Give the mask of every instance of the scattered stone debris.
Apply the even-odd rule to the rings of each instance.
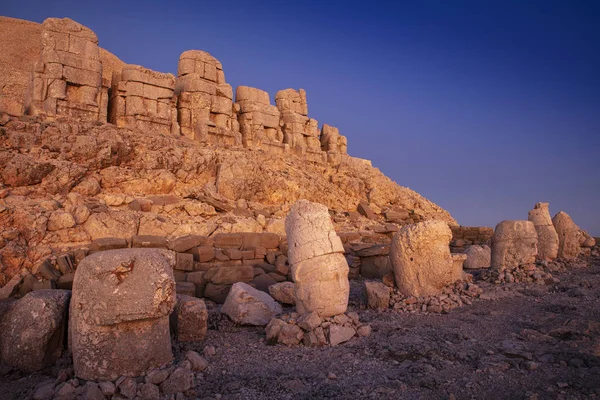
[[[281,344],[291,346],[297,345],[301,343],[306,346],[313,347],[328,346],[336,346],[342,343],[346,342],[354,337],[362,337],[369,336],[371,332],[370,326],[360,322],[358,314],[354,312],[345,313],[323,318],[315,311],[309,313],[301,314],[295,312],[283,315],[277,318],[273,318],[265,328],[267,341],[272,344]]]

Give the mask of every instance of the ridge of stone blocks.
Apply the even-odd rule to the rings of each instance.
[[[43,30],[41,40],[41,52],[39,61],[35,63],[30,82],[24,101],[26,114],[35,115],[43,112],[48,116],[64,116],[93,121],[107,122],[108,82],[102,80],[102,69],[97,36],[88,28],[68,18],[48,18],[42,24]]]
[[[180,134],[176,116],[176,98],[174,97],[175,77],[171,74],[160,73],[137,65],[125,65],[121,71],[113,73],[111,94],[109,105],[109,121],[117,126],[144,131],[152,131],[163,134]]]
[[[178,77],[176,83],[175,92],[177,96],[177,119],[180,126],[182,135],[196,141],[223,146],[233,146],[241,144],[238,121],[235,115],[236,111],[233,102],[233,89],[225,80],[222,64],[207,52],[198,50],[189,50],[181,53],[178,64]]]

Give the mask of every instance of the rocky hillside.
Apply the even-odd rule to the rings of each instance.
[[[338,231],[352,231],[387,237],[401,225],[427,219],[437,219],[456,224],[448,212],[411,190],[397,185],[367,161],[330,151],[339,144],[345,149],[345,142],[334,128],[328,127],[334,140],[330,143],[318,138],[315,121],[307,117],[305,92],[284,91],[278,94],[296,98],[281,97],[277,107],[268,104],[268,95],[256,89],[244,88],[247,99],[238,104],[217,94],[211,101],[227,104],[227,121],[221,121],[222,114],[211,114],[210,129],[218,129],[218,138],[232,131],[234,136],[250,138],[248,130],[240,132],[235,124],[264,116],[257,109],[275,114],[274,126],[264,132],[282,135],[281,129],[291,129],[285,118],[307,122],[299,128],[309,131],[289,131],[301,145],[307,137],[317,150],[307,150],[320,159],[335,156],[338,162],[314,161],[306,157],[304,152],[275,152],[236,140],[228,144],[200,142],[193,136],[131,126],[121,127],[101,121],[88,121],[63,115],[12,116],[9,110],[0,116],[0,285],[23,268],[34,271],[44,260],[73,248],[85,247],[93,240],[104,237],[130,238],[134,235],[153,235],[171,238],[190,234],[209,235],[224,232],[272,232],[284,235],[283,223],[286,213],[295,201],[302,198],[325,204],[330,210]],[[39,51],[40,24],[0,17],[0,40],[7,45],[0,56],[1,101],[13,103],[21,115],[22,94]],[[114,70],[124,71],[123,65],[116,57],[101,49],[100,54],[104,81],[108,80]],[[193,52],[195,65],[217,66],[215,70],[224,80],[220,64],[204,52]],[[215,84],[191,73],[183,78],[212,88]],[[155,82],[164,75],[146,71],[145,79]],[[79,29],[88,29],[68,20],[60,22]],[[265,105],[255,100],[264,94],[267,98]],[[263,129],[263,125],[247,126],[243,129]],[[67,98],[78,85],[67,88]],[[185,93],[179,96],[177,107],[181,106]],[[275,143],[280,150],[290,144]],[[322,151],[321,146],[329,146],[330,153]],[[130,75],[143,70],[138,68],[129,71]],[[175,102],[169,100],[176,117]],[[219,91],[229,85],[219,84]]]

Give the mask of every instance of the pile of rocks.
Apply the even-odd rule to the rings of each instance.
[[[403,295],[399,289],[388,286],[380,282],[374,281],[369,281],[365,282],[365,289],[368,307],[380,310],[392,309],[397,312],[416,313],[446,313],[453,309],[472,304],[473,300],[479,297],[482,292],[482,288],[471,282],[461,280],[447,286],[442,289],[440,293],[430,296],[409,296]]]
[[[361,324],[358,314],[354,312],[343,313],[330,317],[321,318],[317,312],[314,311],[309,313],[301,314],[294,312],[272,319],[266,327],[266,331],[267,341],[272,344],[297,345],[301,343],[307,346],[316,347],[329,345],[334,346],[346,342],[354,337],[365,337],[370,335],[371,331],[371,326]]]
[[[35,388],[33,399],[38,400],[47,400],[57,398],[63,399],[79,398],[99,400],[112,398],[127,399],[139,398],[147,400],[156,400],[171,396],[178,398],[182,396],[193,397],[197,395],[194,389],[195,385],[195,380],[201,377],[201,372],[208,367],[208,361],[195,351],[188,351],[179,364],[167,365],[149,371],[146,375],[135,377],[122,376],[115,380],[88,381],[74,377],[74,372],[72,368],[63,369],[59,373],[57,378],[41,382]]]

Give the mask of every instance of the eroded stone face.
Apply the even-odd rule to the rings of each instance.
[[[120,376],[138,376],[150,369],[172,360],[171,344],[169,332],[169,316],[175,303],[175,286],[171,264],[175,256],[170,251],[154,249],[121,249],[95,253],[82,260],[76,271],[73,286],[69,326],[75,373],[79,378],[90,380],[113,380]]]
[[[325,317],[340,314],[346,311],[349,297],[348,265],[343,253],[343,246],[334,229],[327,207],[317,203],[312,203],[306,200],[300,200],[295,203],[286,219],[286,232],[289,246],[288,259],[291,265],[291,274],[295,285],[296,307],[300,314],[316,311],[320,316]]]
[[[53,364],[60,356],[64,347],[64,335],[66,327],[66,321],[67,309],[70,297],[70,292],[65,290],[39,290],[28,294],[13,304],[4,316],[0,325],[1,338],[0,343],[0,358],[4,363],[28,372],[36,371]]]
[[[561,211],[555,215],[552,221],[558,235],[559,242],[558,251],[558,256],[567,260],[576,258],[581,251],[581,247],[591,247],[595,244],[595,240],[586,232],[576,225],[568,214]]]
[[[445,222],[431,220],[415,224],[405,226],[393,237],[390,249],[390,258],[393,265],[396,284],[401,292],[407,296],[428,296],[438,294],[443,287],[460,279],[462,275],[462,258],[455,263],[450,252],[449,244],[452,238],[452,232]],[[460,264],[460,271],[457,269]]]
[[[181,134],[193,140],[224,146],[241,145],[240,131],[235,108],[233,104],[233,91],[231,86],[226,83],[222,65],[218,60],[208,53],[200,50],[189,50],[181,54],[178,65],[178,76],[175,91],[178,98],[177,107],[177,120],[181,130]]]
[[[26,114],[36,114],[42,112],[52,116],[66,116],[86,120],[106,122],[107,118],[108,90],[108,82],[102,82],[102,66],[98,44],[98,40],[94,32],[88,28],[68,18],[48,18],[43,23],[41,59],[34,66],[30,85],[25,97]]]
[[[551,261],[555,259],[558,255],[559,240],[558,235],[554,226],[548,209],[549,203],[544,203],[540,202],[535,204],[534,208],[528,212],[528,220],[534,224],[538,237],[538,258],[542,260]]]
[[[514,220],[512,221],[502,221],[496,226],[492,240],[492,248],[491,264],[492,270],[496,272],[501,276],[506,272],[511,272],[519,268],[534,264],[537,254],[537,245],[538,241],[536,229],[532,222],[523,220]]]
[[[121,127],[143,131],[151,131],[164,134],[180,134],[176,116],[176,100],[174,96],[175,78],[172,74],[159,73],[136,65],[125,65],[120,72],[113,72],[111,96],[109,106],[109,122]]]

